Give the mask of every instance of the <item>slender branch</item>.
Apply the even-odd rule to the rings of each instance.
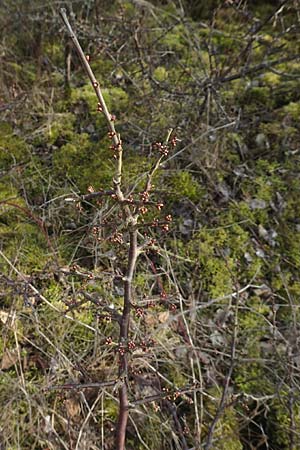
[[[81,62],[90,80],[98,99],[98,111],[103,113],[108,125],[109,131],[109,136],[111,137],[116,153],[117,160],[116,165],[116,172],[114,182],[116,193],[119,199],[123,201],[123,194],[121,189],[122,167],[122,155],[123,151],[121,139],[119,134],[117,134],[114,124],[114,117],[110,113],[108,109],[101,90],[100,85],[95,76],[88,61],[88,59],[84,53],[78,40],[68,20],[65,8],[60,8],[60,15],[68,31],[69,38],[71,39]]]
[[[299,59],[300,55],[298,52],[297,54],[277,59],[277,60],[266,61],[253,66],[247,67],[249,68],[244,68],[238,72],[224,77],[218,77],[213,80],[207,80],[203,83],[203,87],[209,85],[221,84],[229,82],[255,73],[265,69],[269,69],[275,66],[298,59]]]
[[[0,255],[12,269],[26,284],[32,291],[36,295],[52,309],[61,315],[62,315],[67,319],[72,321],[73,322],[81,325],[88,329],[93,330],[91,331],[95,332],[95,328],[76,319],[66,314],[54,305],[41,294],[38,289],[34,288],[36,287],[30,283],[24,274],[20,272],[12,262],[8,259],[4,253],[0,250]]]
[[[175,400],[180,397],[187,397],[186,394],[192,393],[200,391],[202,392],[202,388],[196,382],[192,385],[180,388],[176,388],[174,385],[174,389],[170,390],[161,391],[156,394],[144,397],[138,398],[130,403],[131,408],[135,407],[139,405],[145,404],[166,399],[171,399]],[[210,396],[203,391],[204,395]]]
[[[251,31],[250,34],[250,38],[246,45],[231,63],[229,67],[222,73],[222,80],[226,81],[226,78],[233,68],[237,66],[239,62],[243,60],[245,56],[247,56],[250,49],[256,38],[258,34],[266,24],[270,22],[274,16],[280,12],[286,3],[287,3],[291,0],[283,0],[269,16],[268,16],[262,21],[257,23]]]
[[[167,400],[164,400],[163,402],[169,410],[173,418],[177,433],[179,435],[182,447],[182,450],[188,450],[188,446],[187,443],[182,426],[178,417],[177,412],[176,406],[171,402]]]
[[[146,184],[144,190],[145,192],[149,192],[151,189],[151,182],[153,177],[155,173],[156,172],[165,156],[163,153],[154,164],[148,173],[147,176]],[[173,131],[173,127],[168,130],[168,132],[164,145],[167,146],[169,142],[171,135]]]
[[[27,208],[21,206],[15,203],[13,203],[9,201],[3,200],[4,201],[0,201],[0,204],[4,204],[20,210],[21,211],[26,215],[32,219],[38,226],[42,232],[47,242],[47,244],[50,250],[55,254],[55,249],[54,249],[46,229],[45,224],[43,220],[36,216]]]
[[[110,190],[108,191],[100,191],[90,192],[89,194],[85,194],[79,197],[79,199],[83,201],[87,201],[98,197],[111,196],[116,193],[115,192]],[[74,202],[75,201],[78,199],[74,198]]]
[[[233,370],[235,366],[236,360],[236,347],[238,335],[238,323],[239,303],[239,299],[240,299],[237,288],[236,297],[236,301],[234,307],[234,319],[232,335],[230,353],[230,365],[226,376],[222,394],[220,401],[218,406],[213,420],[209,428],[208,432],[207,441],[205,446],[205,450],[210,450],[212,447],[214,434],[217,424],[220,419],[222,414],[226,407],[226,401],[228,394],[230,383],[232,379]]]
[[[83,383],[85,384],[77,383],[69,383],[61,385],[55,385],[44,388],[45,391],[60,390],[80,390],[84,389],[97,388],[99,389],[111,386],[115,386],[118,380],[114,380],[116,381],[97,382]]]

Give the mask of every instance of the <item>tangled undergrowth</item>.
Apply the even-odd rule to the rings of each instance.
[[[155,226],[149,234],[156,244],[141,255],[135,274],[131,341],[127,343],[130,356],[130,409],[126,449],[199,449],[231,450],[254,449],[299,449],[299,300],[300,290],[299,115],[299,2],[207,2],[207,10],[194,2],[150,2],[126,1],[60,2],[46,6],[39,0],[25,6],[22,1],[4,0],[0,6],[1,28],[6,30],[1,39],[0,110],[0,261],[1,267],[0,290],[1,356],[0,389],[1,410],[0,441],[4,450],[112,449],[118,408],[116,380],[118,376],[118,332],[115,321],[122,307],[123,282],[127,253],[126,236],[119,236],[116,227],[120,221],[111,198],[93,198],[92,193],[113,189],[114,161],[104,120],[97,110],[97,100],[65,36],[57,13],[61,5],[72,11],[78,37],[87,52],[124,142],[123,184],[127,194],[141,190],[157,156],[157,143],[163,141],[170,126],[178,140],[153,178],[156,207],[143,212],[145,223],[153,224],[163,208],[163,217],[174,217],[168,231]]]

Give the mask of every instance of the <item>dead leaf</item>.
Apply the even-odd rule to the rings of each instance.
[[[13,366],[18,360],[18,353],[17,349],[12,350],[6,349],[3,354],[0,366],[1,371],[2,370],[6,370]]]
[[[3,324],[13,328],[15,325],[16,319],[16,315],[15,311],[9,312],[2,310],[0,310],[0,320]]]
[[[80,414],[81,408],[80,403],[78,399],[72,397],[65,400],[65,404],[68,415],[73,419],[78,419],[78,417]]]
[[[168,310],[163,312],[162,312],[158,314],[158,319],[160,323],[165,323],[167,322],[169,318],[169,314],[170,314]]]
[[[146,325],[150,326],[154,325],[157,321],[157,319],[155,315],[153,314],[147,313],[144,318],[144,321]]]
[[[5,325],[7,321],[7,320],[9,316],[9,315],[10,314],[5,311],[0,311],[0,317],[1,323],[2,321]]]

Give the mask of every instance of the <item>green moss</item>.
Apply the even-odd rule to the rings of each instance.
[[[0,162],[2,170],[4,169],[8,169],[12,166],[19,163],[24,160],[28,157],[28,147],[24,141],[19,137],[15,135],[12,128],[8,123],[4,122],[0,122]]]
[[[28,273],[34,270],[42,269],[48,258],[46,250],[47,246],[47,240],[44,233],[38,223],[38,219],[35,221],[31,215],[31,213],[23,200],[19,196],[12,187],[9,191],[6,186],[3,190],[0,183],[0,198],[3,197],[4,203],[0,204],[0,236],[4,243],[4,248],[8,257],[14,260],[16,251],[18,248],[18,256],[17,260],[21,267],[25,268]],[[10,196],[14,193],[13,198]]]
[[[299,102],[295,103],[296,102],[290,102],[290,103],[283,108],[283,109],[285,113],[290,115],[294,120],[299,120],[300,116],[300,106]]]
[[[268,87],[254,86],[249,86],[246,90],[243,96],[240,97],[241,103],[246,111],[250,113],[255,111],[259,108],[263,107],[265,109],[271,109],[273,106],[273,97],[270,93],[270,89]]]
[[[63,113],[59,114],[56,114],[54,120],[48,124],[44,137],[49,145],[54,144],[58,138],[62,140],[66,139],[71,139],[74,134],[75,115],[69,113]],[[36,140],[34,144],[39,144]]]
[[[282,257],[284,254],[288,259],[291,265],[294,265],[295,268],[300,268],[300,256],[299,252],[300,238],[300,232],[295,231],[293,228],[288,228],[285,224],[283,232],[280,236],[279,239],[281,246]]]
[[[269,408],[267,428],[266,430],[268,434],[270,445],[276,449],[290,448],[293,450],[297,450],[298,446],[297,438],[294,433],[294,430],[298,429],[300,422],[300,414],[298,400],[297,396],[295,397],[293,402],[291,402],[291,393],[285,390],[281,390],[279,399],[275,399],[272,403]],[[294,446],[291,448],[291,412],[292,410],[294,421],[294,427],[293,431],[294,437]]]
[[[221,416],[217,422],[214,434],[214,449],[219,450],[242,450],[244,445],[240,442],[239,433],[239,427],[238,418],[236,412],[233,407],[228,407],[222,411]],[[218,402],[205,401],[205,410],[209,413],[209,417],[215,417]],[[209,394],[218,399],[220,394],[216,389],[210,389]],[[210,427],[205,426],[205,432]]]
[[[154,70],[153,75],[156,80],[161,82],[166,80],[168,76],[168,73],[164,66],[159,66]]]
[[[52,64],[58,65],[56,66],[58,67],[62,67],[64,63],[63,59],[64,55],[64,51],[63,53],[62,48],[61,42],[55,42],[51,41],[53,42],[45,42],[43,46],[43,54],[48,57],[50,58]]]
[[[172,28],[172,30],[167,33],[165,33],[163,37],[160,41],[161,44],[172,50],[179,52],[184,50],[185,48],[184,41],[185,43],[184,34],[185,34],[183,25],[179,24]]]
[[[117,113],[123,111],[127,108],[129,100],[128,95],[122,88],[118,87],[112,87],[108,88],[104,87],[102,89],[102,93],[108,108],[111,113]],[[84,100],[87,104],[90,112],[93,116],[102,117],[102,115],[97,112],[97,105],[98,101],[94,90],[90,83],[88,83],[79,88],[73,89],[71,95],[71,100],[75,103],[80,100]]]
[[[252,296],[247,299],[245,308],[241,308],[239,315],[239,338],[241,342],[243,350],[243,357],[247,360],[243,363],[238,361],[234,374],[234,379],[238,388],[247,393],[255,395],[269,395],[272,391],[272,382],[264,364],[264,357],[262,348],[260,344],[261,340],[272,339],[271,332],[265,317],[267,318],[271,312],[271,306],[267,304],[259,297]]]
[[[171,175],[168,181],[168,185],[172,191],[171,195],[169,196],[171,200],[174,199],[184,198],[185,197],[189,199],[194,202],[199,202],[204,192],[202,188],[197,181],[191,174],[190,172],[183,170]]]
[[[234,282],[235,277],[246,282],[254,276],[260,274],[261,260],[256,256],[251,239],[251,235],[237,223],[238,219],[236,216],[235,209],[219,215],[219,227],[214,229],[210,229],[203,227],[201,231],[194,234],[193,239],[190,243],[183,248],[183,253],[194,260],[198,261],[201,265],[200,271],[202,288],[209,293],[209,297],[222,297],[236,290]],[[251,262],[246,261],[245,254],[251,255]],[[241,213],[239,207],[236,212]]]
[[[223,418],[218,423],[215,435],[215,439],[219,439],[219,440],[214,447],[217,450],[243,450],[243,446],[239,439],[238,428],[238,422],[237,418],[236,413],[233,408],[231,408],[226,410]]]
[[[272,72],[268,72],[264,74],[263,73],[262,79],[266,85],[270,86],[271,87],[275,87],[281,84],[281,79],[280,75],[278,75]]]
[[[109,143],[104,141],[102,145],[92,143],[87,133],[78,134],[74,133],[70,138],[69,142],[55,151],[53,155],[53,171],[59,176],[63,176],[65,180],[66,177],[75,182],[81,191],[84,193],[89,185],[93,185],[96,190],[112,184],[112,179],[114,172],[114,165],[108,150]]]
[[[107,399],[105,403],[105,414],[107,419],[112,419],[110,420],[114,421],[117,419],[118,415],[118,407],[117,403],[113,400]]]

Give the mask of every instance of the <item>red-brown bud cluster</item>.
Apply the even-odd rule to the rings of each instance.
[[[127,199],[128,203],[132,204],[134,201],[133,195],[131,194],[130,194]]]
[[[169,388],[162,388],[162,392],[167,395],[164,395],[164,396],[167,400],[171,401],[172,399],[171,393]]]
[[[175,391],[173,394],[173,400],[175,400],[181,396],[179,395],[181,395],[179,391]]]
[[[103,112],[103,110],[100,102],[98,102],[97,105],[97,111],[99,112]]]
[[[183,430],[182,430],[184,435],[189,435],[190,434],[190,430],[188,426],[186,426],[188,425],[184,426]]]
[[[93,186],[91,185],[89,186],[88,186],[87,190],[90,194],[91,193],[95,192],[95,190]]]
[[[142,340],[144,341],[141,341],[140,345],[142,349],[142,351],[147,352],[148,350],[148,346],[146,342],[147,341]]]
[[[131,341],[128,342],[128,348],[129,350],[133,350],[137,347],[136,346],[135,342],[131,340]]]
[[[126,349],[123,344],[120,344],[117,349],[117,350],[121,356],[124,356],[125,352],[126,354]]]
[[[168,146],[160,142],[154,142],[156,143],[152,144],[152,148],[159,151],[162,155],[167,156],[169,152]]]
[[[111,337],[107,337],[105,343],[107,345],[112,345],[113,341]]]
[[[122,149],[122,144],[120,140],[117,144],[112,144],[110,147],[110,151],[111,149],[114,153],[113,157],[114,157],[115,160],[117,157],[117,153],[121,151]],[[110,132],[108,134],[111,139],[115,134],[116,133]]]
[[[147,307],[150,308],[154,308],[155,306],[155,302],[151,301],[150,300],[147,304]]]
[[[178,139],[175,135],[171,140],[170,142],[173,149],[174,148],[175,148],[177,144],[178,140]]]
[[[128,371],[133,375],[141,375],[143,373],[141,369],[136,369],[128,368]]]
[[[167,156],[169,152],[168,146],[160,142],[154,142],[156,143],[152,144],[152,148],[159,151],[162,155]]]
[[[92,229],[92,233],[95,237],[96,236],[99,234],[100,228],[98,226],[94,226]]]
[[[111,139],[117,134],[113,131],[109,131],[108,133],[108,137]]]
[[[109,238],[110,242],[119,244],[123,244],[124,242],[122,233],[119,233],[117,232],[115,233]]]
[[[146,341],[147,340],[142,340],[139,345],[139,346],[142,350],[143,352],[147,352],[149,349],[150,348],[154,346],[156,342],[155,341],[155,340],[151,338]]]
[[[149,193],[148,191],[144,191],[139,194],[142,202],[147,202],[149,199]]]
[[[147,213],[148,209],[144,206],[143,206],[139,208],[139,212],[143,215]]]
[[[139,318],[143,317],[145,313],[144,312],[143,308],[139,307],[137,309],[136,307],[135,313],[138,318]]]

